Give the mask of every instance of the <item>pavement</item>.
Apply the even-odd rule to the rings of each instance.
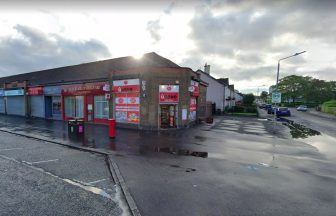
[[[0,215],[91,215],[130,215],[122,195],[116,186],[113,180],[105,161],[105,157],[99,154],[95,154],[71,149],[50,143],[32,139],[3,132],[0,132],[0,200]]]
[[[214,124],[203,124],[186,130],[153,132],[126,130],[117,130],[117,137],[113,140],[106,139],[107,127],[103,126],[88,126],[86,138],[90,142],[73,142],[72,145],[85,145],[89,148],[105,150],[118,168],[130,195],[134,200],[142,215],[333,215],[336,210],[336,161],[319,146],[313,145],[305,140],[314,137],[332,149],[336,149],[329,142],[324,140],[324,134],[297,139],[292,138],[291,133],[292,129],[280,122],[275,123],[267,120],[265,114],[258,118],[249,118],[226,116],[216,117]],[[62,128],[62,122],[43,123],[44,120],[22,120],[0,115],[0,129],[15,130],[26,133],[36,134],[56,140],[72,141],[67,139],[66,129]]]

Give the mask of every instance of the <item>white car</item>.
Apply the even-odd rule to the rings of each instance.
[[[297,111],[302,111],[306,112],[307,110],[307,106],[303,105],[299,105],[301,106],[297,107]]]

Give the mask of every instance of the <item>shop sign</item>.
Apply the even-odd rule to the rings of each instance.
[[[110,91],[110,85],[106,83],[103,87],[103,91],[108,92]]]
[[[192,96],[197,96],[195,97],[199,96],[199,83],[195,81],[191,80],[191,85],[190,83],[189,91],[190,91]]]
[[[103,89],[104,85],[106,85],[106,83],[104,82],[100,82],[98,83],[87,83],[83,84],[67,85],[62,85],[62,95],[80,95],[97,94],[104,94],[105,92]]]
[[[140,83],[139,79],[129,79],[125,80],[117,80],[113,81],[113,92],[117,93],[132,92],[139,92],[140,90]]]
[[[196,120],[196,114],[197,106],[197,102],[196,97],[191,97],[190,100],[190,107],[189,118],[191,121]]]
[[[17,89],[15,90],[5,90],[5,96],[20,96],[24,95],[24,90],[22,89]]]
[[[160,85],[159,88],[159,102],[162,103],[174,103],[172,104],[178,103],[179,99],[179,85]]]
[[[26,87],[26,83],[25,81],[23,82],[17,82],[7,83],[5,84],[5,88],[22,88]]]
[[[139,123],[140,115],[140,101],[139,94],[138,92],[135,92],[131,93],[116,93],[115,96],[116,122],[133,123]]]
[[[6,96],[5,95],[5,94],[4,90],[0,89],[0,97]]]
[[[43,89],[45,95],[60,95],[61,93],[61,87],[59,86],[45,86]]]
[[[30,96],[37,95],[43,95],[43,87],[32,87],[28,88],[28,95],[32,95]]]

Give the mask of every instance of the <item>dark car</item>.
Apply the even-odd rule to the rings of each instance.
[[[272,110],[273,108],[271,104],[266,104],[265,106],[265,110],[266,110],[268,114],[272,114]]]
[[[285,107],[280,107],[276,109],[276,115],[277,117],[282,116],[291,116],[291,112],[290,112],[289,108]]]

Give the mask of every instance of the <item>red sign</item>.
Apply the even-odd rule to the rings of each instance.
[[[130,92],[140,92],[140,84],[139,79],[129,79],[127,80],[117,80],[113,81],[113,92],[117,93]]]
[[[191,82],[191,86],[190,87],[192,88],[190,88],[192,91],[191,90],[192,96],[194,96],[198,97],[200,92],[199,91],[199,83],[195,81],[192,80]]]
[[[178,103],[179,99],[179,86],[177,85],[160,85],[159,88],[159,102],[162,103]]]
[[[160,103],[178,103],[179,99],[179,93],[177,92],[161,92],[159,93],[160,95]]]
[[[89,83],[81,84],[69,85],[65,85],[61,86],[62,88],[62,95],[79,95],[98,94],[105,94],[104,87],[107,84],[104,82],[101,82],[97,83]]]
[[[197,107],[197,101],[195,97],[191,97],[190,100],[190,112],[196,111]]]
[[[43,87],[32,87],[28,88],[28,95],[33,95],[31,96],[36,95],[43,95]]]

